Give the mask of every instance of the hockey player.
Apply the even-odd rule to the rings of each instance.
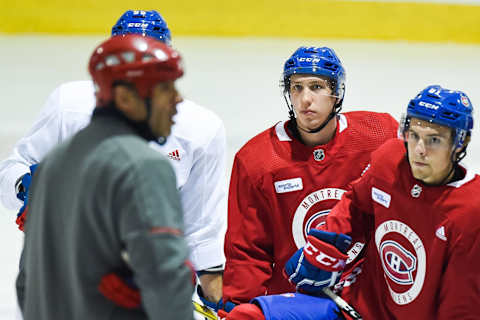
[[[166,158],[148,146],[146,142],[168,137],[177,105],[181,98],[175,87],[175,80],[183,74],[179,53],[153,38],[137,35],[115,36],[95,48],[90,59],[89,70],[96,87],[96,107],[89,125],[52,150],[37,167],[31,187],[30,212],[25,226],[24,267],[18,278],[19,302],[25,319],[192,319],[191,295],[193,291],[192,272],[187,263],[188,249],[182,235],[183,217],[173,169]],[[118,273],[133,273],[141,295],[143,309],[120,308],[102,295],[97,287],[102,276],[113,269]]]
[[[295,254],[287,263],[286,271],[292,281],[301,288],[305,288],[301,283],[314,283],[334,277],[334,272],[327,268],[327,258],[331,265],[346,259],[337,242],[331,241],[335,236],[342,238],[363,234],[367,240],[363,268],[355,283],[343,295],[359,312],[366,319],[478,319],[477,307],[480,300],[480,278],[472,263],[480,260],[480,221],[478,215],[480,200],[476,195],[480,189],[480,177],[458,163],[465,155],[473,127],[473,106],[465,93],[434,85],[426,88],[410,101],[402,128],[403,140],[395,139],[387,142],[373,153],[368,171],[356,181],[329,215],[323,228],[330,231],[312,230],[302,255]]]
[[[360,176],[368,162],[370,153],[387,140],[397,136],[397,123],[389,114],[360,111],[356,112],[340,113],[345,91],[345,69],[332,49],[325,47],[299,47],[284,64],[283,77],[284,95],[289,109],[290,119],[279,123],[253,138],[242,147],[235,157],[230,183],[228,225],[225,242],[226,266],[224,277],[223,297],[226,302],[244,303],[259,295],[295,292],[295,288],[281,274],[287,260],[300,248],[304,246],[309,230],[322,224],[333,206],[339,201],[350,182]],[[353,251],[362,244],[356,243]]]
[[[183,208],[185,221],[185,235],[190,251],[190,258],[200,278],[205,295],[210,299],[216,301],[221,297],[222,273],[224,261],[223,246],[224,231],[226,227],[226,145],[225,131],[222,121],[211,111],[186,99],[178,104],[172,133],[167,142],[162,145],[155,143],[151,144],[152,148],[167,156],[174,168]],[[16,192],[23,201],[25,193],[22,189],[30,183],[29,166],[40,162],[50,149],[71,136],[89,123],[95,105],[94,94],[94,84],[90,81],[76,81],[60,85],[49,97],[39,117],[28,134],[16,144],[13,154],[0,164],[0,189],[2,202],[6,208],[17,210],[23,204],[16,198]],[[157,11],[135,11],[129,10],[124,13],[112,29],[112,35],[120,35],[132,33],[150,36],[168,44],[171,40],[170,29]],[[20,214],[17,221],[21,226],[24,215]]]

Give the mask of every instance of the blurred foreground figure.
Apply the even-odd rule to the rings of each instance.
[[[210,110],[188,99],[183,99],[177,106],[177,111],[169,140],[160,144],[152,142],[150,146],[168,158],[174,169],[184,214],[185,228],[184,233],[190,253],[190,259],[203,287],[197,291],[210,300],[217,301],[221,298],[222,284],[222,276],[225,259],[223,251],[223,243],[226,226],[227,201],[226,192],[226,141],[224,125],[220,118]],[[51,149],[89,124],[95,105],[93,81],[74,81],[62,84],[52,92],[31,129],[16,145],[11,155],[0,163],[0,200],[7,209],[18,210],[16,221],[22,231],[28,210],[28,191],[36,166]],[[171,45],[171,33],[164,18],[156,11],[128,10],[120,17],[111,30],[111,36],[133,34],[152,37],[168,45]]]
[[[96,104],[91,123],[72,137],[52,150],[38,166],[31,186],[30,211],[26,222],[23,267],[17,279],[18,300],[25,320],[84,319],[192,319],[191,295],[193,291],[191,270],[188,265],[188,251],[183,235],[183,217],[174,172],[167,159],[148,146],[149,141],[165,140],[170,133],[177,104],[181,98],[175,86],[175,80],[183,75],[179,53],[153,38],[136,35],[114,36],[97,47],[90,58],[89,69],[96,88]],[[131,281],[132,291],[120,283],[121,292],[112,289],[116,282],[103,277],[108,274],[121,276]]]

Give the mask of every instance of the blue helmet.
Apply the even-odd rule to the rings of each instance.
[[[315,75],[325,77],[331,81],[333,88],[333,93],[341,100],[343,100],[345,92],[345,70],[340,60],[335,53],[333,49],[326,47],[299,47],[284,64],[283,79],[284,90],[289,91],[289,80],[292,74],[304,74]]]
[[[409,103],[407,109],[407,115],[406,120],[409,121],[412,117],[454,129],[454,145],[457,149],[463,146],[466,137],[471,135],[471,131],[473,128],[473,107],[469,98],[464,92],[442,88],[440,85],[431,85],[423,90],[413,99]]]
[[[135,10],[128,10],[123,14],[112,28],[111,36],[130,34],[141,34],[145,36],[153,37],[169,45],[171,42],[171,33],[165,21],[157,11],[153,10],[149,11]]]

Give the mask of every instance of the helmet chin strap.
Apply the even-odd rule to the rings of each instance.
[[[335,105],[325,121],[319,126],[317,128],[309,130],[305,130],[306,132],[311,133],[316,133],[320,131],[336,116],[338,112],[336,110],[336,105]]]
[[[341,110],[341,105],[342,101],[341,100],[337,102],[336,102],[327,118],[321,125],[316,128],[309,130],[303,129],[302,127],[302,130],[307,132],[310,133],[316,133],[322,130]],[[284,93],[284,98],[287,104],[288,110],[289,108],[289,117],[292,122],[298,127],[297,123],[296,122],[296,118],[293,110],[293,106],[287,97]],[[331,95],[335,98],[336,96]]]
[[[443,179],[441,184],[446,184],[451,182],[454,181],[459,169],[459,163],[466,155],[466,148],[465,144],[459,152],[455,152],[456,150],[456,146],[455,148],[456,143],[454,143],[454,146],[451,154],[451,158],[452,166],[445,178]]]

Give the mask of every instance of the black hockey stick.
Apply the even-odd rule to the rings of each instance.
[[[326,287],[322,289],[323,293],[333,300],[340,309],[351,317],[352,319],[357,320],[362,320],[361,316],[355,309],[339,296],[333,292],[330,288]]]

